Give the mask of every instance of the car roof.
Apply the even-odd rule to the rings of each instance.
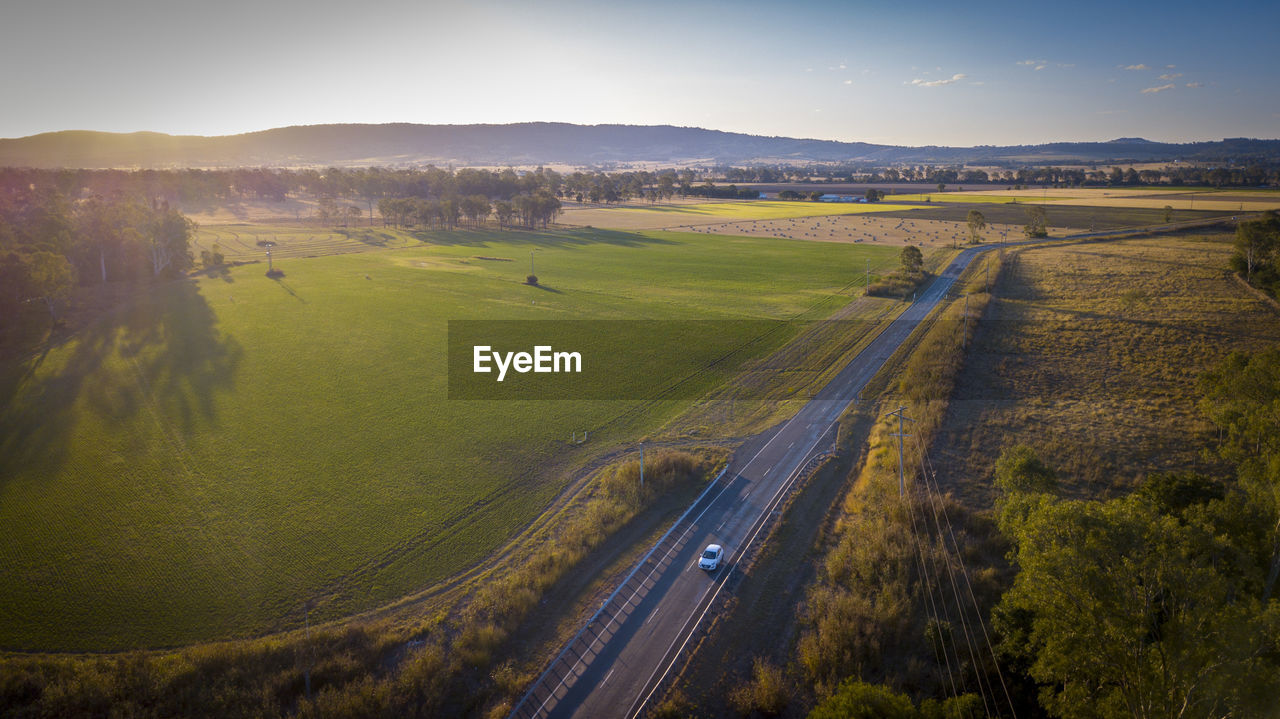
[[[709,544],[706,549],[719,552],[722,549],[720,545],[716,544]]]

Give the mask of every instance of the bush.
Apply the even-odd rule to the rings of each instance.
[[[740,685],[731,690],[729,697],[731,703],[738,712],[744,716],[758,713],[767,716],[775,716],[781,714],[787,703],[788,695],[784,675],[780,668],[760,658],[756,658],[753,665],[753,675],[751,681]]]
[[[526,279],[526,284],[533,286],[538,286],[538,277],[533,274],[529,274]]]
[[[282,270],[278,269],[273,269],[264,274],[269,278],[274,279],[278,279],[282,278],[286,275]]]

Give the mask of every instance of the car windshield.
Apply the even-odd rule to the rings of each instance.
[[[716,551],[709,549],[704,551],[703,558],[716,558]]]

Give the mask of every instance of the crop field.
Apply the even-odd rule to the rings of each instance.
[[[620,207],[565,210],[560,222],[570,225],[584,225],[621,229],[686,229],[707,223],[860,214],[912,210],[914,205],[896,205],[889,203],[849,203],[790,201],[749,200],[743,201]]]
[[[1005,265],[996,296],[979,326],[933,453],[940,481],[982,506],[990,506],[989,480],[994,462],[1003,447],[1020,443],[1032,445],[1049,464],[1059,467],[1069,490],[1080,496],[1100,496],[1127,486],[1147,472],[1192,470],[1214,474],[1224,470],[1200,452],[1212,443],[1213,432],[1198,410],[1198,377],[1233,350],[1253,351],[1280,341],[1280,317],[1229,277],[1225,271],[1232,235],[1220,234],[1196,237],[1175,236],[1039,248],[1019,253]]]
[[[341,616],[378,605],[431,585],[481,561],[544,509],[592,454],[661,426],[689,402],[447,400],[444,363],[448,319],[708,319],[824,317],[846,305],[868,259],[878,268],[896,263],[895,248],[679,233],[633,233],[585,229],[535,233],[464,231],[420,234],[428,244],[314,258],[281,257],[284,279],[268,280],[259,264],[166,285],[101,320],[0,382],[5,400],[0,422],[0,557],[6,580],[0,584],[0,648],[51,650],[103,650],[172,645],[300,627],[305,602],[316,601],[311,619]],[[535,253],[542,288],[523,284],[530,252]],[[786,341],[780,337],[752,348],[763,357]],[[570,434],[593,429],[586,445],[570,445]],[[707,375],[708,390],[726,377]]]

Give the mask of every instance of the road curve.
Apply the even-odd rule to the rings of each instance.
[[[999,245],[985,245],[964,249],[903,313],[890,324],[789,421],[739,448],[726,469],[643,557],[584,627],[570,640],[536,680],[510,714],[513,719],[544,717],[634,717],[641,713],[706,615],[738,560],[750,550],[793,481],[830,443],[835,422],[921,321],[938,305],[964,269],[980,254]],[[725,546],[725,556],[721,568],[710,574],[697,568],[698,554],[711,542]]]

